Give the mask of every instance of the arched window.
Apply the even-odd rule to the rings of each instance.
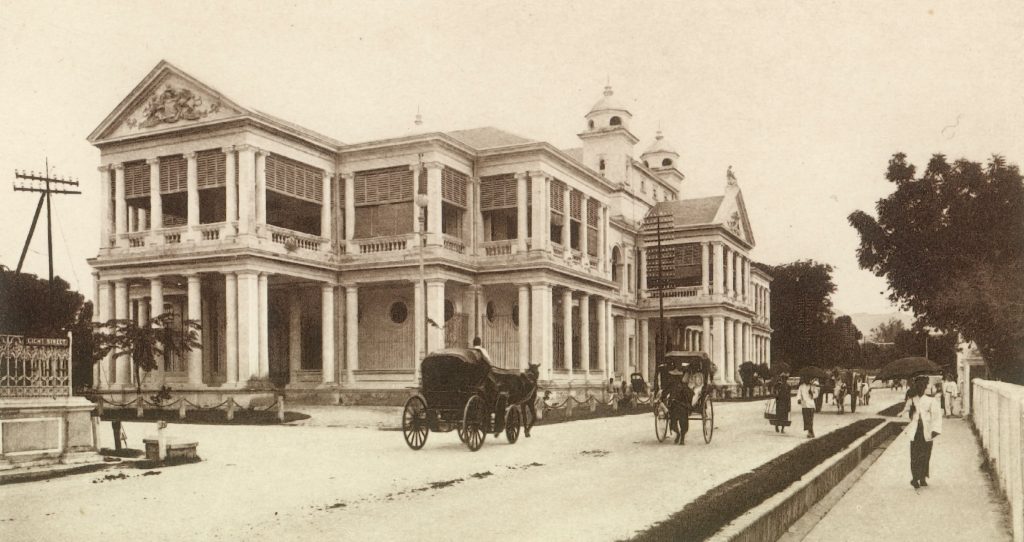
[[[612,281],[617,283],[621,283],[621,255],[618,245],[612,248],[611,259]]]
[[[662,166],[671,166],[673,163],[671,159],[670,158],[666,158],[662,160]]]
[[[408,314],[407,306],[402,301],[397,301],[391,305],[389,312],[391,321],[396,324],[401,324],[406,321]]]
[[[604,159],[600,159],[599,162],[599,169],[600,171],[604,171],[606,166],[605,164],[605,160]]]
[[[594,122],[591,118],[589,121],[588,119],[588,127],[589,129],[593,129],[594,127]]]
[[[621,119],[621,118],[617,116],[612,116],[609,122],[610,127],[611,126],[618,126],[622,124]]]
[[[488,301],[486,305],[485,311],[486,317],[489,323],[491,323],[495,320],[496,312],[495,305],[493,301]]]

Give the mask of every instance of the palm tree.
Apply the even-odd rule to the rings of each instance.
[[[97,362],[113,352],[114,358],[124,355],[130,355],[137,391],[141,396],[141,371],[151,371],[159,367],[157,359],[170,355],[181,355],[201,346],[198,333],[202,328],[197,320],[178,320],[174,313],[168,312],[153,318],[141,326],[133,319],[113,319],[106,322],[95,324],[93,339],[94,343],[93,360]]]

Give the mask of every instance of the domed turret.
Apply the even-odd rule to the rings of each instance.
[[[628,109],[615,98],[612,88],[609,83],[604,90],[603,97],[597,102],[594,105],[586,116],[588,130],[599,130],[613,128],[620,126],[628,130],[630,121],[632,116]]]
[[[661,130],[658,130],[655,140],[641,156],[644,163],[650,168],[656,170],[661,168],[676,167],[679,155],[674,148],[664,137]]]

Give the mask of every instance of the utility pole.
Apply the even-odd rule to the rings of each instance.
[[[51,194],[82,194],[78,191],[68,187],[79,187],[79,182],[75,180],[50,177],[47,158],[45,173],[40,176],[33,171],[29,173],[15,170],[15,180],[13,184],[14,191],[33,192],[40,194],[34,215],[17,267],[16,272],[20,273],[37,224],[44,201],[47,209],[47,236],[50,289],[52,293],[54,276],[53,269],[52,217]]]

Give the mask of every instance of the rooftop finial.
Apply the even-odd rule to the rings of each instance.
[[[420,106],[417,106],[417,112],[415,118],[414,123],[417,127],[422,125],[423,123],[422,116],[420,112]]]
[[[659,129],[656,134],[656,140],[662,140],[664,136],[663,135],[662,131],[659,126]]]
[[[611,96],[613,95],[613,91],[610,82],[610,73],[606,78],[606,85],[604,89],[604,96]]]
[[[732,170],[732,166],[729,164],[727,171],[727,185],[733,186],[737,184],[737,180]]]

